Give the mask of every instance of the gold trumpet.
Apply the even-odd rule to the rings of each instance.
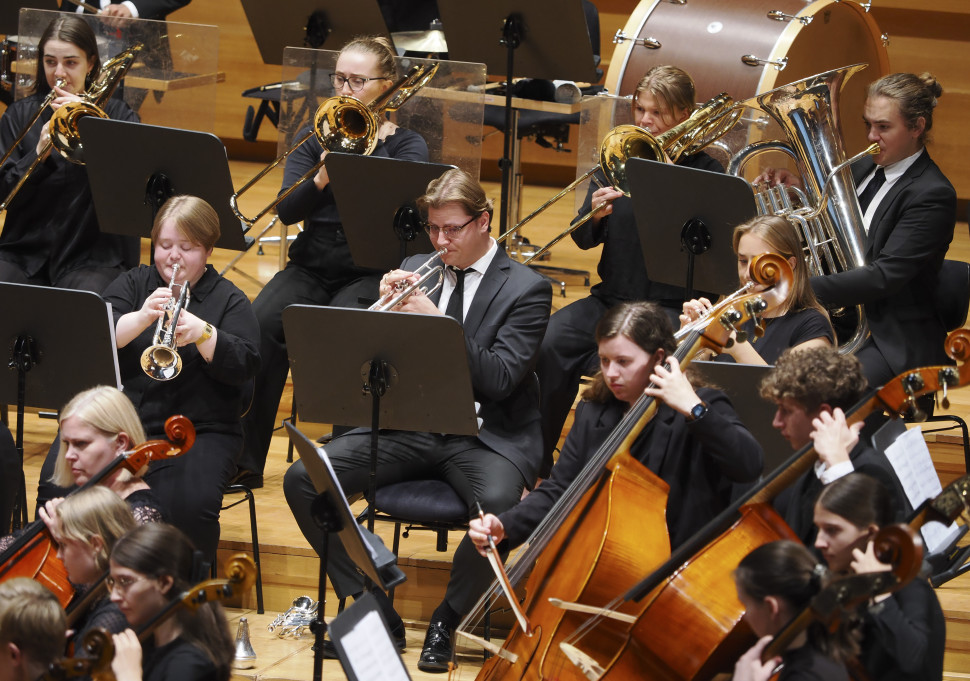
[[[389,89],[368,106],[355,97],[340,95],[327,99],[316,110],[311,128],[287,150],[230,197],[230,207],[240,220],[251,226],[286,198],[298,187],[313,177],[325,163],[323,159],[317,163],[254,217],[246,217],[238,207],[238,198],[282,162],[300,146],[314,136],[326,151],[370,155],[376,147],[382,118],[385,113],[395,111],[430,81],[437,71],[439,63],[435,62],[429,67],[415,65]]]
[[[685,152],[694,153],[717,140],[727,132],[740,115],[740,111],[734,106],[732,98],[723,92],[707,102],[686,120],[656,137],[646,129],[633,125],[621,125],[614,128],[606,135],[600,147],[600,162],[498,238],[499,244],[589,178],[598,170],[602,170],[610,185],[626,197],[630,196],[629,185],[625,163],[631,158],[640,158],[662,162],[673,163]],[[601,202],[522,263],[530,263],[589,220],[610,202]]]
[[[53,146],[68,160],[79,165],[84,165],[83,148],[77,126],[78,119],[87,116],[96,116],[102,118],[107,118],[103,108],[139,53],[143,48],[143,44],[136,44],[106,62],[102,67],[96,79],[86,91],[81,94],[81,101],[69,102],[56,110],[48,123],[50,138],[36,158],[0,205],[0,214],[6,209],[29,177],[45,158]],[[53,99],[49,94],[42,111]],[[34,121],[40,114],[40,110],[35,116]],[[29,125],[23,135],[29,130]]]
[[[177,349],[175,334],[176,328],[181,311],[187,308],[190,298],[189,285],[186,281],[182,286],[178,298],[172,298],[165,306],[163,314],[159,317],[154,334],[152,344],[141,355],[140,362],[142,369],[150,378],[161,381],[171,380],[181,372],[182,361]],[[180,265],[176,263],[173,267],[173,271],[168,287],[173,290]],[[166,317],[171,318],[166,326]]]
[[[382,311],[392,310],[413,294],[419,291],[425,295],[430,295],[443,285],[443,265],[433,266],[434,261],[443,257],[448,252],[445,247],[435,253],[411,274],[418,275],[418,279],[409,285],[403,280],[397,283],[395,289],[370,306],[367,310]],[[436,283],[429,291],[425,285],[435,276],[439,277]]]

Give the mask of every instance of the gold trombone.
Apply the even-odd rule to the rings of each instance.
[[[17,148],[46,109],[58,95],[55,88],[62,88],[67,84],[67,80],[62,77],[57,77],[55,84],[37,110],[22,130],[16,139],[12,142],[0,161],[0,167],[9,159],[15,149]]]
[[[614,128],[606,135],[600,147],[600,162],[498,238],[497,242],[501,243],[527,223],[589,178],[598,170],[602,170],[610,185],[629,198],[630,194],[625,162],[632,158],[640,158],[674,164],[683,153],[695,153],[723,136],[734,124],[741,112],[726,93],[722,93],[707,102],[682,123],[657,136],[642,127],[631,125],[621,125]],[[609,203],[604,201],[596,206],[552,240],[523,261],[525,265],[533,261],[590,219]]]
[[[102,118],[107,118],[103,108],[139,53],[143,48],[143,44],[136,44],[106,62],[102,67],[96,79],[82,95],[80,101],[66,103],[54,112],[48,124],[50,138],[36,158],[0,205],[0,214],[6,209],[29,177],[45,158],[53,146],[68,160],[79,165],[84,165],[83,148],[77,126],[78,119],[87,116],[96,116]],[[54,99],[49,94],[44,106]],[[40,116],[43,106],[34,119]],[[22,136],[27,134],[28,126]],[[20,138],[11,148],[19,143]]]
[[[158,320],[151,345],[143,351],[140,360],[141,367],[150,378],[161,381],[171,380],[179,374],[182,368],[182,361],[177,349],[176,328],[181,311],[187,309],[190,298],[189,285],[187,281],[182,284],[178,298],[171,298],[165,306],[163,313]],[[169,290],[174,288],[177,274],[181,266],[177,262],[174,266],[169,284]],[[166,317],[170,318],[166,326]]]
[[[250,218],[242,214],[238,207],[238,198],[282,162],[313,135],[326,151],[370,155],[376,147],[382,118],[385,113],[396,111],[432,79],[439,67],[436,61],[429,67],[415,65],[389,89],[368,106],[355,97],[342,95],[332,97],[323,102],[315,112],[311,129],[282,154],[230,197],[230,207],[240,220],[251,226],[286,198],[299,186],[313,177],[325,163],[321,159],[299,179],[256,215]]]

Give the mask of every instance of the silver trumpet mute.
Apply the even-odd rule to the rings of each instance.
[[[250,669],[255,667],[257,657],[251,643],[249,625],[246,617],[241,617],[239,623],[236,634],[235,643],[235,653],[232,667],[236,669]]]

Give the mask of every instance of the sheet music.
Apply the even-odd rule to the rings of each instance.
[[[347,662],[351,665],[357,681],[409,681],[409,677],[379,615],[377,611],[372,610],[362,617],[360,621],[348,632],[341,636],[340,643],[343,648]]]
[[[885,453],[894,469],[913,508],[917,508],[924,500],[935,497],[943,491],[920,427],[915,427],[907,430],[885,449]],[[958,525],[954,522],[947,527],[937,522],[929,522],[920,529],[927,549],[931,554],[947,547],[959,530]]]

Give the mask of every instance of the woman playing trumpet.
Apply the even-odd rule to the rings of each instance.
[[[778,253],[788,260],[792,267],[794,278],[786,303],[777,310],[762,317],[761,322],[764,327],[764,335],[760,338],[756,337],[754,321],[749,321],[740,328],[747,334],[745,342],[736,342],[723,353],[739,363],[767,365],[775,363],[780,354],[788,348],[804,349],[832,345],[834,333],[826,312],[817,301],[809,283],[809,272],[802,254],[802,246],[794,226],[785,218],[777,216],[758,216],[736,227],[733,236],[733,246],[737,256],[739,279],[742,286],[749,281],[748,269],[751,260],[762,253]],[[683,303],[683,312],[680,318],[683,325],[696,321],[713,307],[711,301],[704,297]]]
[[[80,96],[99,74],[101,64],[94,33],[82,18],[70,15],[60,15],[48,25],[39,42],[35,90],[33,94],[11,105],[0,120],[0,155],[11,154],[0,170],[0,202],[4,201],[40,153],[47,153],[46,158],[10,203],[0,241],[0,281],[90,290],[99,293],[116,277],[139,260],[138,239],[100,233],[85,168],[67,160],[57,150],[47,151],[49,138],[48,126],[52,113],[67,103],[80,101]],[[123,101],[111,98],[105,106],[105,113],[115,120],[138,121],[137,117]],[[35,124],[16,141],[52,89],[57,95]]]
[[[136,407],[149,437],[162,437],[165,420],[176,410],[191,419],[198,435],[190,454],[173,460],[153,462],[145,478],[171,514],[172,523],[187,533],[208,558],[214,557],[219,534],[218,520],[223,488],[231,476],[242,445],[241,417],[251,396],[252,380],[258,367],[258,325],[247,297],[229,281],[223,278],[206,262],[220,233],[217,213],[204,200],[190,196],[176,196],[166,202],[156,217],[152,231],[155,264],[137,267],[118,278],[103,294],[113,309],[122,382]],[[179,265],[174,288],[189,286],[191,303],[180,312],[173,337],[183,365],[180,374],[163,382],[149,377],[141,368],[141,355],[152,343],[157,320],[167,313],[168,303],[178,293],[169,288],[175,265]]]

